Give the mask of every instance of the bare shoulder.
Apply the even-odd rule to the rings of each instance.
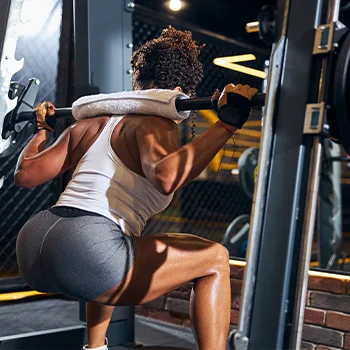
[[[70,150],[74,151],[79,147],[79,153],[85,151],[97,138],[101,132],[108,121],[110,117],[101,117],[91,118],[80,120],[72,124],[67,128],[70,135]]]
[[[99,128],[104,125],[109,120],[109,116],[101,116],[103,117],[88,118],[77,121],[70,125],[69,128],[74,134],[78,134],[82,132],[86,131],[87,128]]]
[[[177,135],[179,131],[178,125],[172,120],[160,116],[140,115],[134,116],[130,115],[125,118],[132,119],[137,127],[136,131],[141,133],[147,132],[151,133],[164,131],[165,132],[173,132]]]

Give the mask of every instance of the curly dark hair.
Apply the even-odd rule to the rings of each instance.
[[[158,37],[145,43],[134,52],[131,60],[131,64],[133,69],[133,89],[145,89],[150,88],[173,89],[177,86],[181,87],[184,93],[192,97],[195,95],[195,90],[202,78],[203,72],[202,64],[199,62],[198,57],[201,47],[193,40],[191,31],[181,31],[177,30],[170,25],[168,28],[163,30],[162,34]]]

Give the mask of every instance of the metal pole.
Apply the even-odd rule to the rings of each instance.
[[[291,339],[291,349],[299,349],[301,348],[304,314],[308,283],[308,273],[310,265],[311,256],[317,206],[320,177],[322,154],[322,145],[318,136],[314,137],[313,146],[313,152],[310,167],[310,182],[306,202],[306,211],[304,227],[303,243],[300,256],[301,256],[300,267],[297,285],[297,292],[294,309],[295,311]]]
[[[262,131],[258,165],[257,183],[256,183],[251,214],[250,229],[247,250],[246,265],[242,290],[238,329],[234,337],[234,345],[236,349],[247,349],[249,337],[252,308],[255,290],[256,276],[258,265],[258,256],[261,238],[261,228],[265,206],[271,151],[273,143],[273,123],[275,111],[276,99],[280,82],[285,48],[286,43],[285,38],[289,5],[289,0],[286,0],[285,5],[284,17],[281,37],[274,47],[271,55],[267,91],[266,96]]]
[[[319,136],[315,136],[313,142],[313,152],[310,167],[310,173],[308,191],[306,199],[305,218],[303,230],[303,243],[301,248],[299,268],[297,280],[297,287],[295,296],[293,322],[290,341],[292,349],[300,349],[302,340],[302,336],[308,281],[308,273],[310,266],[311,257],[316,215],[320,179],[322,156],[322,144]],[[322,63],[322,68],[319,83],[318,103],[323,102],[325,98],[325,88],[326,77],[328,73],[327,69],[329,65],[329,56],[324,56]],[[328,4],[327,21],[329,23],[337,21],[339,12],[340,0],[330,0]]]

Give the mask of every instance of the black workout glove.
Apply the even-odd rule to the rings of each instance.
[[[249,99],[237,93],[233,92],[227,92],[227,103],[218,108],[218,100],[212,100],[213,108],[218,112],[218,117],[221,121],[236,127],[240,129],[244,124],[250,116],[252,104]]]

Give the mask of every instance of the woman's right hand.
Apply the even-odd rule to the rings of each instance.
[[[236,86],[233,84],[226,85],[221,94],[218,90],[216,90],[211,100],[218,100],[218,116],[221,121],[235,127],[241,128],[248,118],[250,114],[251,108],[250,100],[251,101],[258,91],[258,89],[250,87],[249,85],[245,85],[239,84]],[[233,95],[234,99],[230,96],[228,96],[228,93],[233,93],[241,96],[237,97]],[[244,97],[244,100],[240,97]]]
[[[235,85],[231,83],[231,84],[226,85],[222,92],[219,96],[218,106],[219,108],[225,104],[227,104],[227,93],[229,92],[233,92],[238,94],[246,98],[250,101],[251,101],[258,91],[259,90],[248,85],[243,85],[241,84]],[[218,92],[219,94],[218,90],[214,95]]]

